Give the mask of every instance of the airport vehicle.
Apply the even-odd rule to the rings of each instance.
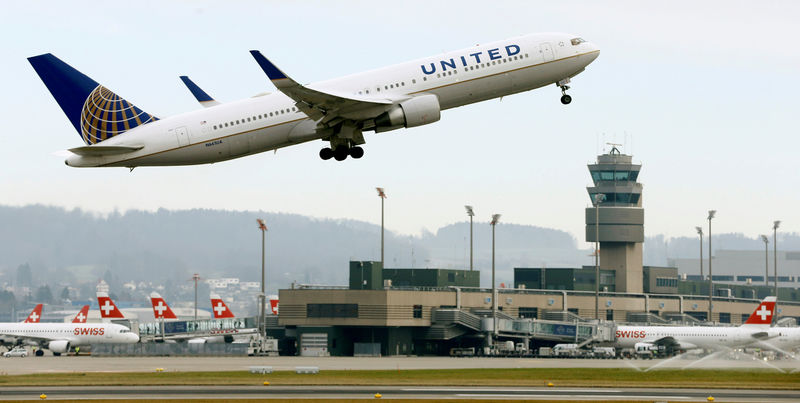
[[[176,320],[178,319],[171,309],[166,303],[164,299],[157,292],[153,291],[150,296],[151,302],[153,309],[155,319],[164,320]]]
[[[552,352],[554,356],[559,357],[576,357],[582,355],[582,351],[578,348],[577,344],[571,343],[563,343],[561,344],[557,344],[553,347]]]
[[[28,316],[23,322],[24,323],[38,323],[40,322],[43,306],[43,304],[39,303],[41,304],[37,304]]]
[[[596,347],[598,346],[592,348],[591,356],[594,358],[600,358],[604,359],[611,358],[615,358],[616,354],[615,348],[611,347]]]
[[[82,308],[74,318],[73,317],[72,323],[86,323],[90,306],[85,304]]]
[[[717,349],[723,347],[732,347],[747,346],[759,341],[769,339],[771,330],[769,326],[772,320],[776,301],[776,297],[766,297],[758,306],[745,323],[738,327],[710,326],[618,326],[615,333],[616,337],[615,348],[629,348],[634,347],[638,356],[641,351],[654,351],[651,347],[656,347],[655,351],[659,351],[658,347],[675,350],[687,350],[697,348]]]
[[[234,102],[218,104],[195,85],[187,83],[195,96],[210,107],[162,119],[142,110],[49,53],[27,58],[86,145],[70,148],[65,163],[73,167],[111,167],[168,166],[213,163],[320,139],[329,143],[318,153],[323,160],[334,159],[341,161],[349,157],[356,159],[363,157],[364,131],[381,132],[430,124],[440,120],[441,111],[555,84],[561,91],[561,103],[568,104],[573,100],[566,92],[571,79],[582,71],[599,56],[599,48],[575,35],[556,33],[527,35],[489,43],[335,79],[304,85],[292,79],[255,49],[250,53],[278,91]]]
[[[3,353],[3,357],[9,358],[10,357],[27,357],[28,353],[26,348],[19,346],[15,347],[11,350]]]
[[[113,301],[106,292],[99,291],[96,293],[98,302],[101,316],[101,318],[106,319],[124,319],[124,316]]]
[[[118,324],[106,323],[93,323],[89,324],[75,323],[0,323],[0,340],[13,340],[18,344],[36,345],[51,350],[55,356],[68,352],[71,348],[103,343],[135,343],[139,341],[139,337],[128,328]],[[35,355],[43,355],[39,349]]]

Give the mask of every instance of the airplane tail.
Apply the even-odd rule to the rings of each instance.
[[[156,292],[152,292],[150,296],[151,301],[155,319],[177,319],[177,316],[173,312],[164,299]]]
[[[777,298],[774,296],[768,296],[762,301],[742,326],[746,326],[769,327],[772,322]]]
[[[224,302],[219,295],[211,294],[211,302],[213,314],[215,319],[232,318],[236,317]]]
[[[51,54],[48,53],[28,58],[28,60],[79,134],[87,145],[92,145],[125,132],[139,126],[159,119],[145,112]]]
[[[42,312],[43,304],[37,304],[26,319],[25,319],[23,323],[39,323],[40,321]]]
[[[113,301],[106,292],[102,292],[98,291],[97,294],[98,303],[100,308],[101,317],[104,319],[124,319],[124,315],[122,313],[117,307]]]
[[[273,315],[278,315],[279,304],[279,300],[278,295],[269,295],[268,298],[271,311]]]
[[[72,323],[86,323],[87,318],[90,305],[84,305],[77,315],[76,315],[72,321]]]

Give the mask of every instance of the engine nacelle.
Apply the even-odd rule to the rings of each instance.
[[[414,127],[436,122],[440,120],[441,107],[437,96],[432,94],[428,94],[414,97],[401,102],[382,114],[375,118],[376,132],[383,132],[396,129]]]
[[[48,349],[55,353],[59,353],[59,354],[68,352],[70,346],[70,342],[66,340],[55,340],[57,341],[52,341],[48,343]]]

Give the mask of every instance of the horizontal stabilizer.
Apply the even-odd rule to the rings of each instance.
[[[69,149],[68,151],[81,156],[94,157],[99,157],[111,155],[116,155],[134,152],[140,150],[144,147],[143,145],[135,146],[108,146],[96,145],[94,146],[85,146]]]
[[[180,78],[200,104],[205,107],[209,107],[221,104],[215,100],[198,86],[187,76],[180,76]]]

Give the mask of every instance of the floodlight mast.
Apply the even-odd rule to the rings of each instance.
[[[261,266],[262,270],[261,277],[261,292],[259,296],[259,304],[260,308],[259,317],[259,333],[266,338],[266,322],[265,318],[266,314],[266,305],[265,282],[265,234],[268,229],[263,219],[257,219],[258,226],[262,236],[262,262]]]
[[[769,268],[768,259],[768,248],[769,240],[767,236],[765,235],[761,235],[761,238],[765,245],[765,279],[764,277],[765,282],[765,286],[769,287],[768,274],[768,266]]]
[[[381,199],[381,257],[380,255],[381,266],[382,270],[384,267],[384,201],[387,196],[386,196],[384,188],[380,187],[376,187],[378,195]]]
[[[470,218],[470,256],[469,263],[470,271],[473,271],[473,220],[474,214],[473,207],[467,204],[465,207],[467,214]]]
[[[493,331],[495,337],[498,333],[497,324],[497,309],[498,309],[496,297],[495,267],[495,229],[498,222],[501,216],[500,214],[493,214],[490,224],[492,227],[492,294],[491,298],[492,302]]]
[[[695,227],[698,234],[700,238],[700,281],[703,281],[704,276],[703,267],[703,231],[702,227],[696,226],[698,227]]]
[[[711,222],[715,215],[717,210],[708,210],[708,220],[709,226],[708,231],[709,257],[709,300],[708,321],[713,323],[713,289],[712,260],[712,250],[711,227]]]
[[[774,266],[774,292],[776,299],[776,306],[775,311],[777,312],[778,285],[777,262],[777,230],[781,222],[780,220],[775,220],[773,226],[773,244],[774,252],[773,250]],[[778,315],[773,315],[773,318],[777,316]]]

